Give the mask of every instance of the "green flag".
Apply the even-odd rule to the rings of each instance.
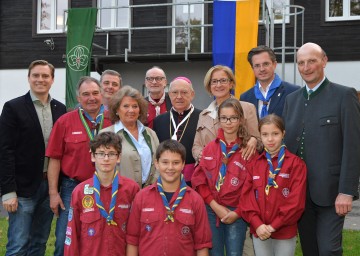
[[[67,108],[74,108],[77,103],[76,94],[76,86],[80,77],[90,75],[92,46],[93,36],[95,30],[97,15],[97,8],[74,8],[68,10],[67,29],[66,61],[66,104]]]

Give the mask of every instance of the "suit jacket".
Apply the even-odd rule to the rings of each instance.
[[[296,85],[295,85],[282,81],[281,85],[277,88],[272,97],[269,105],[268,114],[273,113],[281,117],[282,117],[283,110],[285,101],[285,99],[287,95],[299,89],[301,87]],[[255,105],[257,111],[256,112],[259,119],[258,98],[257,100],[255,96],[254,87],[252,87],[252,88],[240,95],[240,100],[243,101],[249,102]]]
[[[33,103],[29,91],[27,94],[9,101],[5,103],[0,118],[0,129],[1,133],[0,144],[0,182],[2,194],[16,192],[18,197],[30,197],[35,193],[43,179],[43,171],[45,155],[45,145],[41,126]],[[53,123],[62,115],[66,113],[66,108],[64,104],[54,99],[50,101]]]
[[[309,101],[305,87],[289,95],[286,99],[283,114],[286,128],[285,141],[288,149],[293,153],[297,154],[304,146],[304,159],[306,163],[308,171],[307,179],[310,196],[314,203],[320,206],[333,206],[338,193],[353,195],[354,199],[358,198],[358,189],[360,169],[360,104],[355,89],[332,83],[326,79],[321,85],[311,96]],[[304,139],[304,145],[301,144],[303,131],[305,132]]]

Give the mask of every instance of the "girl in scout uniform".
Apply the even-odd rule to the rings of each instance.
[[[260,136],[265,149],[263,153],[251,161],[249,165],[247,177],[243,189],[239,206],[241,210],[241,215],[246,221],[250,223],[250,230],[253,235],[253,239],[255,254],[264,256],[271,255],[287,256],[294,255],[295,251],[297,230],[297,223],[303,212],[305,204],[306,182],[306,167],[304,162],[298,157],[287,150],[283,142],[285,133],[284,124],[281,118],[273,114],[271,114],[260,120],[259,125]]]
[[[218,131],[217,138],[209,143],[204,149],[198,166],[195,171],[192,180],[193,187],[203,198],[206,204],[212,235],[213,246],[210,251],[211,255],[225,255],[225,250],[227,255],[242,255],[247,225],[240,217],[240,213],[238,207],[239,201],[241,202],[240,192],[245,180],[247,173],[247,163],[241,155],[241,150],[246,146],[250,136],[248,134],[244,124],[244,113],[239,101],[234,98],[229,98],[223,102],[219,107],[217,115],[219,119],[221,128]]]

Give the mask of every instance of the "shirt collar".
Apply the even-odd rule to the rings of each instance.
[[[129,131],[127,129],[120,120],[118,121],[114,124],[114,132],[116,133],[121,130],[124,130],[128,132],[129,134]],[[140,134],[142,134],[145,129],[145,127],[138,119],[137,121],[137,125],[139,133]]]
[[[260,82],[258,82],[258,86],[260,90],[263,94],[266,94],[269,90],[269,89],[272,84],[274,80],[272,80],[265,89],[261,86]]]
[[[324,81],[326,79],[325,75],[324,77],[315,87],[311,89],[312,91],[312,93],[316,91]],[[310,87],[309,89],[308,85],[306,85],[306,89],[309,94]]]
[[[180,113],[179,113],[173,106],[171,110],[174,112],[179,114],[180,115],[184,115],[190,110],[192,110],[190,109],[194,106],[190,103],[190,105],[184,112]]]
[[[30,95],[32,102],[41,102],[31,90],[30,91]],[[50,94],[48,94],[48,98],[47,103],[49,103],[52,99]]]

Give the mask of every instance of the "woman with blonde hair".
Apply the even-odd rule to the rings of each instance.
[[[217,114],[218,106],[224,101],[229,98],[235,98],[231,93],[235,86],[235,77],[232,71],[228,66],[216,65],[209,69],[204,78],[204,86],[208,93],[216,98],[209,106],[200,113],[197,129],[192,150],[193,157],[198,160],[201,158],[203,148],[211,141],[216,138],[217,132],[220,127],[220,123]],[[259,133],[257,128],[258,126],[258,121],[255,106],[251,103],[240,101],[241,106],[244,112],[244,125],[252,137],[249,140],[246,147],[242,149],[242,154],[245,159],[247,159],[255,153],[258,143]]]

